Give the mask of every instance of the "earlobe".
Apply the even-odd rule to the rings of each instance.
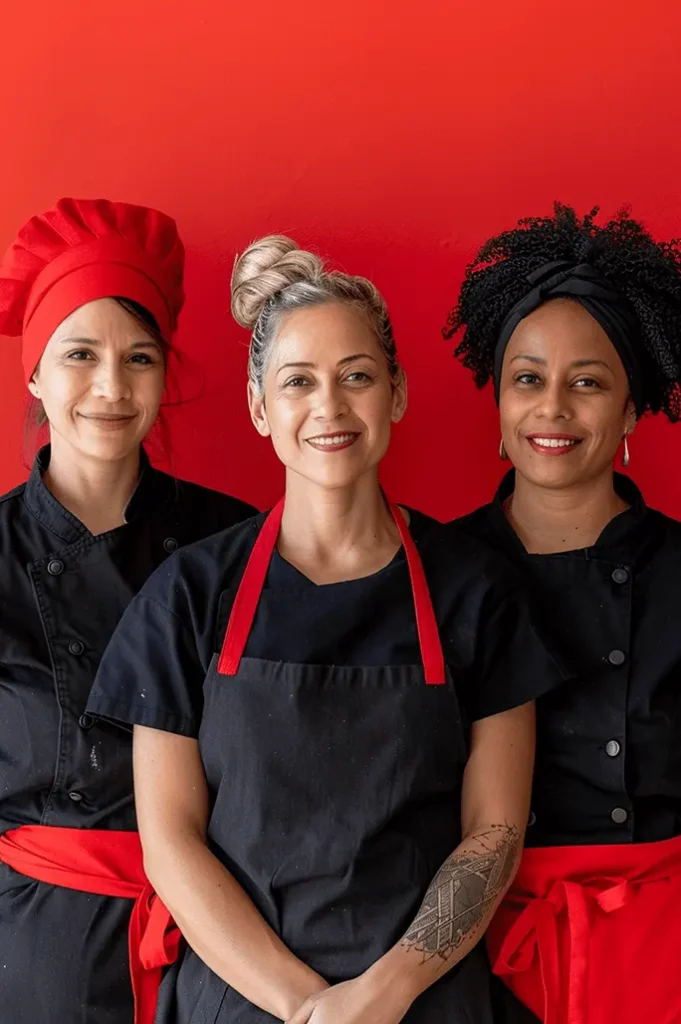
[[[260,395],[255,392],[250,381],[249,381],[247,394],[248,398],[249,409],[252,421],[256,429],[261,436],[266,437],[270,436],[271,432],[268,421],[266,412],[264,395]]]
[[[40,391],[39,387],[34,378],[31,378],[28,383],[28,388],[31,394],[35,399],[40,400]]]
[[[628,437],[633,433],[637,424],[637,420],[635,407],[632,401],[629,400],[626,413],[625,433]]]
[[[408,401],[407,386],[407,380],[404,371],[400,369],[400,376],[398,381],[394,384],[392,408],[391,419],[393,423],[397,423],[401,421],[406,411]]]

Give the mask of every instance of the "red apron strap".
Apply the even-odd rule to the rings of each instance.
[[[232,609],[218,663],[218,673],[225,675],[235,675],[243,655],[279,533],[284,507],[282,498],[266,518],[249,557]],[[390,510],[398,530],[407,560],[414,602],[418,635],[426,682],[431,685],[443,684],[445,680],[445,663],[438,628],[426,579],[421,560],[403,516],[396,505],[390,504]]]
[[[267,516],[254,545],[245,568],[232,608],[218,664],[218,673],[231,676],[236,674],[250,633],[268,570],[278,537],[284,508],[283,497]]]
[[[422,562],[406,522],[398,506],[390,503],[390,508],[404,548],[410,576],[420,648],[426,683],[430,685],[445,684],[445,665],[439,631]]]

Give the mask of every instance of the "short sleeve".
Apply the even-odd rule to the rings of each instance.
[[[90,714],[131,725],[137,724],[192,737],[198,736],[202,712],[202,696],[205,673],[193,633],[176,614],[157,600],[141,592],[129,605],[118,626],[100,664],[90,696],[87,709]]]
[[[468,706],[471,721],[487,717],[526,703],[539,697],[560,685],[566,676],[543,642],[535,628],[527,596],[521,588],[506,595],[489,614],[481,619],[477,637],[475,656],[469,693]]]

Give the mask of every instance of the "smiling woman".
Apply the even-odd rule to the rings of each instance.
[[[162,344],[141,320],[132,316],[119,301],[113,298],[101,298],[79,307],[62,322],[51,337],[28,385],[31,393],[41,404],[50,427],[53,463],[59,460],[62,445],[84,457],[116,460],[136,451],[156,420],[164,388],[165,366]]]
[[[482,386],[491,376],[499,406],[503,456],[514,464],[494,500],[458,524],[518,563],[535,592],[537,615],[572,674],[570,681],[537,702],[537,764],[527,850],[517,883],[489,930],[495,968],[529,1008],[541,1019],[636,1022],[681,1019],[681,936],[674,907],[681,901],[681,634],[678,610],[678,581],[681,576],[681,526],[648,507],[632,480],[613,471],[618,450],[628,466],[630,437],[643,413],[663,412],[672,422],[681,419],[681,243],[659,242],[625,212],[601,225],[594,210],[582,219],[571,209],[557,205],[553,217],[530,219],[486,242],[470,268],[445,334],[464,328],[457,352]],[[510,1008],[511,1020],[527,1019],[517,1003]],[[555,917],[553,940],[549,929],[535,924]],[[537,955],[525,955],[536,942]]]
[[[190,943],[162,983],[157,1023],[261,1024],[274,1018],[305,1024],[491,1022],[490,975],[478,941],[516,869],[527,812],[533,753],[533,697],[556,684],[556,672],[532,630],[522,592],[493,556],[423,514],[391,504],[379,486],[379,466],[406,405],[406,388],[384,299],[368,280],[331,271],[289,239],[275,235],[255,243],[235,262],[232,308],[251,333],[248,392],[253,424],[272,444],[286,471],[285,496],[271,512],[182,552],[152,578],[123,618],[100,669],[89,703],[90,713],[134,725],[135,784],[139,819],[149,877]]]
[[[133,802],[129,736],[98,724],[84,709],[99,659],[127,604],[153,570],[178,546],[201,538],[256,511],[237,500],[167,476],[151,467],[142,446],[159,412],[175,325],[182,305],[183,248],[173,221],[159,212],[119,203],[68,199],[24,225],[0,266],[0,334],[21,335],[25,381],[49,426],[50,442],[38,455],[28,482],[0,499],[0,762],[3,766],[0,805],[0,933],[3,1010],[9,1020],[46,1024],[53,1021],[105,1020],[114,1024],[130,1024],[133,1014],[132,970],[141,1009],[139,958],[126,936],[135,893],[141,894],[144,880]]]

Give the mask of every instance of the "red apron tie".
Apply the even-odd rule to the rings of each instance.
[[[236,675],[249,636],[268,570],[279,534],[284,508],[284,499],[281,499],[268,515],[259,533],[246,566],[232,609],[218,663],[218,672],[223,675]],[[421,560],[402,513],[396,505],[389,503],[389,507],[400,536],[407,560],[414,602],[418,636],[426,683],[430,685],[445,684],[445,663],[436,619]]]
[[[599,851],[607,861],[609,848],[598,847],[550,848],[525,851],[522,868],[504,902],[499,919],[514,919],[503,935],[496,919],[492,921],[489,936],[499,950],[493,957],[494,974],[510,977],[535,970],[535,957],[543,992],[543,1024],[591,1024],[588,1008],[588,975],[591,936],[599,912],[609,915],[628,905],[644,884],[667,882],[681,870],[681,842],[673,840],[641,847],[642,863],[628,877],[624,874],[605,877],[596,875]],[[576,878],[562,877],[547,884],[547,868],[542,865],[543,854],[553,867],[564,861],[564,875],[585,850],[587,857],[591,852],[592,873]],[[567,943],[568,977],[561,977],[560,937]],[[658,863],[650,859],[650,847],[660,847]],[[627,846],[626,850],[635,856],[636,846]]]
[[[163,968],[177,959],[181,936],[168,911],[155,894],[144,873],[142,852],[138,832],[75,829],[46,826],[23,826],[0,836],[0,860],[18,872],[37,881],[83,892],[134,900],[129,929],[130,970],[135,1009],[135,1024],[153,1024]]]

